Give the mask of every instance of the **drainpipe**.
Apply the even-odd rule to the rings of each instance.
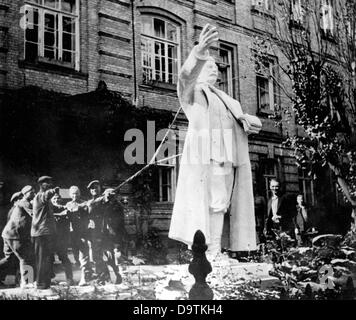
[[[134,90],[133,103],[136,107],[137,105],[137,98],[138,94],[137,89],[137,76],[136,57],[136,49],[135,38],[136,40],[135,33],[135,14],[134,10],[135,4],[135,0],[131,0],[131,13],[132,33],[132,43],[133,63],[133,72]]]

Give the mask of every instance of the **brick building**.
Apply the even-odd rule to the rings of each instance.
[[[310,204],[322,206],[315,183],[296,167],[289,151],[281,146],[286,134],[294,135],[298,129],[292,122],[285,121],[282,126],[276,127],[274,121],[268,117],[274,112],[275,107],[288,101],[274,83],[272,78],[255,72],[255,62],[251,59],[254,37],[264,31],[264,20],[267,15],[274,20],[273,11],[274,1],[233,0],[50,0],[0,0],[0,92],[32,86],[71,96],[93,92],[101,81],[105,82],[109,90],[118,92],[138,108],[145,107],[168,110],[174,113],[179,106],[176,94],[176,81],[180,66],[194,45],[203,26],[207,23],[217,25],[221,39],[211,53],[215,56],[219,67],[219,87],[240,101],[244,110],[251,114],[257,114],[263,122],[263,130],[259,135],[250,137],[250,154],[254,178],[260,193],[267,198],[268,182],[271,177],[278,177],[284,184],[286,191],[291,193],[302,192]],[[177,176],[177,164],[173,161],[158,168],[154,181],[157,201],[153,204],[151,216],[154,225],[166,235],[169,225],[169,220],[174,198],[175,181]],[[286,81],[283,76],[273,65],[282,56],[271,56],[267,67],[281,82]],[[323,194],[324,198],[335,199],[331,178],[327,177],[330,194]],[[183,113],[176,124],[175,129],[186,127],[187,123]],[[0,165],[0,180],[4,180],[5,172]]]

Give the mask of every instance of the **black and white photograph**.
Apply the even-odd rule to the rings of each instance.
[[[0,0],[0,300],[130,300],[130,320],[136,316],[181,317],[191,315],[224,316],[224,300],[356,300],[356,0]],[[163,301],[175,301],[177,307],[166,307]],[[144,304],[154,300],[162,302],[152,307]]]

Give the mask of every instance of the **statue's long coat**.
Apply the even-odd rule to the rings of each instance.
[[[199,229],[204,233],[208,244],[210,243],[208,184],[209,164],[202,160],[202,155],[206,150],[202,152],[191,147],[196,141],[198,133],[209,131],[209,95],[214,94],[197,83],[198,76],[207,59],[208,55],[204,57],[197,55],[195,47],[182,67],[179,78],[178,87],[178,97],[189,122],[188,129],[185,140],[181,162],[179,169],[179,174],[175,199],[169,234],[170,238],[183,242],[189,245],[192,244],[195,232]],[[249,156],[247,135],[242,126],[238,125],[234,134],[237,146],[237,166],[235,170],[235,176],[233,192],[231,200],[230,221],[230,250],[235,251],[245,251],[256,250],[256,237],[251,168]],[[225,104],[234,118],[238,119],[243,113],[240,103],[216,88],[214,91]]]

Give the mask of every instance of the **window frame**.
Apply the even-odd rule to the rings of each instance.
[[[314,206],[315,204],[315,185],[312,177],[311,177],[306,173],[308,169],[298,168],[298,177],[299,193],[303,194],[304,201],[309,205]],[[310,183],[310,192],[311,190],[310,196],[311,200],[310,204],[308,201],[309,197],[307,190],[309,189],[306,186],[307,183]]]
[[[279,171],[278,160],[275,158],[269,158],[265,155],[263,154],[259,155],[259,161],[260,169],[259,174],[261,175],[257,177],[258,181],[262,181],[259,179],[263,179],[264,189],[265,190],[260,190],[265,192],[265,198],[268,199],[270,198],[270,181],[273,179],[277,179],[279,182],[279,175],[280,177]],[[267,169],[271,169],[272,165],[273,167],[273,173],[269,173],[268,174]]]
[[[170,85],[176,85],[178,81],[178,76],[180,71],[181,59],[181,24],[167,17],[156,14],[148,13],[142,13],[141,16],[146,18],[150,18],[151,22],[151,28],[154,28],[154,19],[162,20],[165,24],[165,29],[167,33],[167,25],[168,23],[172,25],[176,28],[176,34],[177,38],[176,41],[169,40],[166,36],[163,38],[148,33],[144,33],[143,26],[141,24],[141,55],[142,81],[143,84],[160,83]],[[157,42],[164,45],[164,49],[165,55],[159,58],[164,58],[165,66],[165,77],[164,81],[155,77],[157,72],[155,64],[155,60],[157,56],[155,52],[155,43]],[[149,53],[142,51],[142,39],[148,40],[151,45],[151,53],[150,51],[151,65],[150,69],[151,71],[151,78],[145,80],[145,69],[148,67],[144,65],[144,55]],[[168,47],[170,44],[176,48],[176,65],[175,67],[177,71],[176,74],[172,71],[172,82],[169,82],[169,75],[168,68],[169,64]],[[160,69],[160,75],[164,72]]]
[[[274,112],[276,110],[275,105],[277,101],[277,89],[274,78],[276,77],[276,73],[275,72],[274,67],[278,65],[275,58],[271,57],[268,57],[264,63],[268,63],[269,74],[268,76],[259,70],[255,70],[256,74],[256,85],[257,105],[257,109],[259,113],[265,113],[269,114]],[[268,81],[269,108],[262,108],[261,101],[260,88],[258,78]],[[259,62],[255,61],[255,63],[261,64],[261,62]]]
[[[234,77],[234,61],[235,51],[234,47],[228,45],[224,43],[220,43],[219,46],[219,62],[218,60],[217,65],[220,73],[223,68],[227,68],[227,84],[228,92],[227,92],[222,88],[220,88],[220,82],[218,82],[219,88],[221,90],[231,96],[235,96]],[[221,58],[221,55],[220,50],[223,50],[227,52],[228,56],[228,63],[224,63]]]
[[[44,5],[43,0],[38,0],[40,4],[33,0],[26,0],[24,5],[25,7],[25,11],[34,9],[38,11],[38,50],[36,60],[43,62],[63,66],[80,72],[80,8],[79,10],[80,0],[75,0],[76,5],[75,12],[72,13],[61,10],[62,0],[58,0],[59,8],[52,8]],[[58,56],[53,59],[46,58],[44,55],[45,47],[45,41],[44,37],[45,31],[45,15],[47,14],[53,15],[57,21],[58,35],[56,35],[57,45],[56,49]],[[63,49],[63,17],[67,17],[74,20],[75,26],[74,34],[75,50],[69,50]],[[70,52],[73,57],[74,55],[74,61],[71,63],[63,61],[63,51]],[[28,23],[26,22],[24,30],[24,36],[23,40],[24,44],[23,53],[24,60],[26,60],[26,42],[27,44],[26,33]]]
[[[273,1],[271,0],[252,0],[252,8],[259,11],[266,12],[270,13],[273,12]],[[262,4],[260,3],[261,1],[262,3]]]
[[[176,165],[172,164],[159,164],[158,166],[157,164],[158,174],[158,200],[156,200],[156,202],[161,203],[170,203],[174,202],[175,197],[176,185]],[[163,169],[169,169],[170,175],[170,185],[167,184],[166,186],[163,185]],[[163,200],[164,188],[165,187],[170,188],[167,191],[167,200]]]

